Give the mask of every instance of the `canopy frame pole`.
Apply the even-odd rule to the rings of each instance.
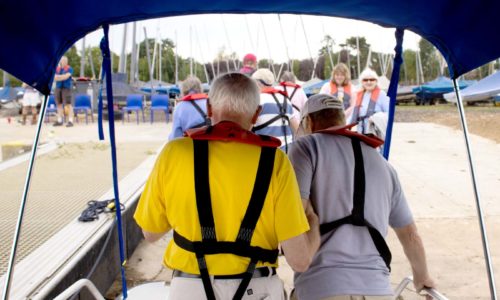
[[[33,142],[28,169],[26,175],[24,187],[21,204],[19,210],[16,227],[12,244],[10,257],[7,271],[6,276],[5,284],[3,292],[2,300],[7,300],[9,297],[9,293],[11,285],[12,277],[14,271],[16,254],[24,215],[31,182],[34,165],[42,127],[45,117],[46,109],[48,101],[48,95],[46,95],[42,104],[39,115],[37,124],[37,128]]]
[[[395,109],[397,99],[397,90],[399,79],[400,71],[400,67],[403,61],[403,52],[402,47],[404,35],[404,29],[398,27],[395,32],[396,41],[394,61],[394,67],[391,75],[391,79],[387,94],[390,99],[388,119],[384,144],[383,153],[384,158],[387,160],[389,159],[390,148],[391,144],[394,119]]]
[[[457,79],[458,78],[453,79],[453,84],[457,100],[457,106],[460,116],[466,147],[469,165],[476,205],[481,234],[483,249],[488,275],[489,284],[491,299],[493,300],[497,300],[494,274],[489,247],[489,245],[484,220],[484,216],[481,201],[477,184],[469,136],[463,103]]]

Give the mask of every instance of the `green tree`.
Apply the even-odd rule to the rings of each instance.
[[[438,53],[435,47],[431,43],[426,40],[422,38],[419,42],[420,55],[422,66],[424,77],[426,81],[431,80],[435,78],[440,75],[440,66],[438,58]]]

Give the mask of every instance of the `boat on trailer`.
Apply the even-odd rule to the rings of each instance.
[[[431,42],[446,59],[457,97],[457,106],[461,119],[477,209],[491,298],[497,299],[494,277],[482,208],[477,185],[466,120],[457,80],[459,76],[500,56],[500,40],[489,38],[496,34],[496,15],[500,8],[499,1],[461,2],[450,0],[386,0],[382,1],[368,0],[351,1],[315,0],[286,2],[275,0],[257,1],[250,4],[239,1],[224,0],[215,4],[208,1],[190,0],[184,1],[182,7],[173,7],[159,0],[141,2],[125,0],[121,2],[90,0],[84,2],[56,0],[45,3],[33,0],[21,0],[4,4],[0,13],[0,38],[5,42],[0,50],[0,67],[48,96],[58,61],[68,48],[87,33],[103,27],[104,37],[101,46],[103,54],[103,73],[108,86],[107,90],[111,152],[114,164],[112,193],[116,202],[116,220],[109,220],[101,229],[101,234],[89,234],[87,240],[96,239],[102,243],[106,242],[109,232],[115,232],[118,237],[113,248],[118,249],[119,259],[113,272],[104,273],[105,277],[114,277],[114,270],[122,274],[123,298],[127,298],[127,284],[125,278],[124,264],[131,251],[125,240],[134,229],[123,234],[123,228],[127,227],[126,211],[122,214],[119,203],[121,194],[116,171],[116,151],[114,131],[113,101],[108,30],[110,25],[152,18],[192,14],[215,13],[277,13],[304,14],[343,17],[368,21],[382,26],[395,28],[395,47],[394,66],[388,91],[391,101],[384,156],[389,158],[399,72],[402,61],[402,43],[405,30],[411,30]],[[7,273],[3,277],[3,299],[9,299],[13,292],[14,264],[19,236],[41,129],[47,103],[46,97],[41,110],[23,194]],[[91,293],[99,297],[88,281],[78,282],[76,286],[64,281],[70,277],[57,272],[50,284],[59,287],[48,291],[45,297],[51,298],[57,290],[69,287],[70,291],[63,292],[58,299],[67,298],[84,286],[90,286]],[[48,289],[47,281],[36,284],[36,289]],[[23,22],[18,22],[18,11],[23,11]],[[82,256],[96,251],[90,249],[75,256]],[[75,266],[82,261],[73,256]],[[100,133],[102,138],[103,129],[101,124]],[[100,281],[91,280],[99,285]],[[15,30],[10,24],[16,24]]]

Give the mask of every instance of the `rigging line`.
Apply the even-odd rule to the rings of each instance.
[[[221,13],[221,17],[225,34],[228,45],[228,49],[230,53],[230,58],[233,53],[233,52],[230,41],[227,29],[225,23],[223,15]],[[232,59],[233,63],[233,66],[235,71],[237,71],[237,68],[236,63],[234,58]],[[229,72],[229,67],[228,70]]]
[[[304,23],[302,16],[301,14],[299,17],[300,19],[303,31],[306,42],[307,47],[308,51],[310,57],[313,62],[313,68],[311,76],[311,79],[314,78],[315,70],[316,66],[316,62],[313,58],[310,48],[310,45],[307,36]]]
[[[331,68],[333,72],[334,66],[334,64],[332,56],[332,52],[330,48],[330,44],[327,39],[326,51],[327,50],[329,56]],[[327,35],[325,29],[324,23],[324,19],[321,20],[323,33],[324,38],[326,38]],[[332,40],[333,42],[333,40],[334,39],[329,36]]]
[[[6,300],[8,299],[12,278],[14,271],[16,254],[24,215],[30,187],[32,177],[36,154],[39,142],[42,127],[45,117],[46,109],[48,101],[48,96],[47,94],[42,102],[37,124],[37,128],[33,142],[28,169],[26,175],[24,187],[21,204],[19,210],[16,227],[12,244],[8,267],[5,281],[2,299]]]
[[[193,57],[192,40],[192,28],[190,25],[189,29],[189,33],[190,49],[190,75],[193,76]]]
[[[253,52],[257,52],[256,51],[251,34],[251,33],[248,22],[247,15],[244,15],[244,17],[246,25],[247,31],[249,38],[250,44]]]
[[[285,37],[282,25],[281,18],[280,14],[277,14],[278,19],[280,27],[280,29],[284,44],[287,58],[288,60],[288,62],[287,67],[288,65],[288,70],[290,70],[290,56],[289,54],[287,42]],[[280,73],[281,75],[281,71],[282,65],[280,69]]]
[[[206,42],[206,46],[208,50],[209,53],[212,53],[211,48],[209,42],[208,36],[206,28],[208,27],[204,25],[203,27],[204,29]],[[215,68],[214,65],[213,60],[214,59],[210,60],[211,68],[212,66],[212,71],[214,78],[218,76],[218,73],[215,72]]]
[[[177,30],[174,30],[175,38],[175,84],[177,85],[179,81],[178,72],[178,52],[178,43]]]
[[[200,56],[203,63],[203,66],[207,82],[208,83],[209,83],[209,79],[207,67],[205,62],[201,45],[199,37],[196,26],[194,29],[195,33],[195,37],[198,45],[199,46]]]
[[[495,278],[491,258],[485,224],[482,206],[476,179],[471,147],[469,139],[469,134],[463,104],[462,98],[457,78],[453,79],[453,84],[457,100],[457,106],[459,113],[465,141],[467,154],[472,182],[478,215],[484,254],[488,275],[489,284],[491,299],[496,300],[497,298],[495,283]]]
[[[147,36],[147,32],[146,27],[143,27],[145,38],[145,42],[147,57],[148,64],[149,78],[151,85],[151,94],[153,94],[154,90],[153,81],[153,77],[152,70],[153,72],[153,67],[151,63],[150,53],[149,48],[149,40]],[[140,52],[139,50],[138,52]]]
[[[271,69],[275,78],[276,78],[276,72],[274,66],[274,64],[272,60],[271,51],[269,45],[268,38],[267,40],[267,35],[265,29],[264,23],[261,15],[260,17],[259,15],[261,23],[263,30],[263,32],[264,36],[268,51],[269,59],[269,63],[271,67]]]

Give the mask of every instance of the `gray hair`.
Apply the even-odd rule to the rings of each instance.
[[[195,94],[202,93],[202,88],[201,81],[195,76],[189,76],[182,82],[181,86],[181,90],[182,96],[185,96],[191,94]]]
[[[285,82],[290,82],[295,83],[296,79],[295,75],[291,72],[289,71],[285,71],[282,75],[280,79]]]
[[[242,117],[250,117],[254,115],[260,103],[260,90],[257,84],[254,80],[243,74],[237,73],[228,73],[218,77],[212,84],[209,94],[209,100],[213,110],[221,112],[226,115]]]

